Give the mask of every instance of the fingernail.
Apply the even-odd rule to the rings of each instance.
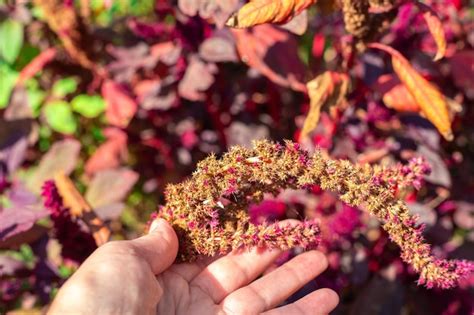
[[[149,229],[149,233],[153,233],[157,231],[163,223],[163,219],[155,219],[151,224]]]

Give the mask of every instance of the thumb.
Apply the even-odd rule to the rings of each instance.
[[[134,240],[130,241],[131,245],[135,247],[141,257],[145,259],[150,266],[155,275],[159,274],[171,266],[175,259],[178,251],[178,239],[176,233],[168,222],[163,219],[155,219],[151,225],[149,234]]]

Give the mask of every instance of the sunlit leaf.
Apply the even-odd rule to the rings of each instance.
[[[382,100],[386,106],[400,112],[414,112],[418,113],[421,109],[413,97],[404,84],[403,85],[396,75],[392,74],[387,74],[379,77],[373,87],[376,91],[382,94]]]
[[[310,97],[310,109],[305,120],[301,133],[301,138],[306,137],[317,125],[319,121],[321,108],[323,106],[329,95],[329,94],[333,92],[334,86],[332,81],[330,72],[325,72],[311,81],[307,84],[309,99]]]
[[[10,64],[14,63],[18,56],[20,52],[23,42],[24,36],[23,25],[19,22],[12,19],[8,19],[0,23],[0,57]]]
[[[73,98],[71,102],[72,109],[80,114],[85,117],[90,118],[94,118],[98,116],[105,111],[105,102],[101,96],[97,95],[90,95],[82,94]]]
[[[77,189],[71,179],[63,173],[57,173],[54,178],[54,181],[59,193],[62,198],[64,206],[68,208],[71,215],[76,218],[80,218],[90,229],[97,245],[100,246],[106,243],[109,239],[111,234],[109,229],[99,217]]]
[[[347,76],[332,72],[327,71],[307,83],[308,94],[310,99],[310,109],[303,126],[301,133],[301,139],[307,137],[309,133],[317,127],[320,117],[321,108],[324,106],[330,106],[339,104],[344,98],[348,89],[348,80]]]
[[[77,123],[75,118],[71,110],[71,106],[67,102],[61,101],[54,101],[49,103],[44,107],[43,112],[48,123],[52,129],[58,132],[66,134],[72,134],[76,131],[77,127]]]
[[[53,85],[52,91],[54,96],[60,98],[61,98],[69,94],[73,93],[77,90],[77,86],[78,84],[76,79],[69,77],[70,78],[65,78],[58,81]]]
[[[45,98],[46,94],[43,90],[35,89],[31,88],[33,89],[27,89],[28,99],[28,104],[30,107],[32,111],[34,117],[38,116],[40,112],[40,107],[43,102]]]
[[[237,13],[230,17],[226,24],[228,27],[245,28],[266,23],[286,23],[305,9],[316,2],[315,0],[253,0],[243,6]]]
[[[0,109],[5,108],[8,104],[9,99],[13,88],[18,77],[18,73],[10,68],[8,65],[0,63]]]
[[[437,47],[437,52],[434,58],[435,62],[436,61],[444,57],[446,50],[447,45],[444,31],[442,22],[434,10],[430,7],[420,2],[415,2],[419,8],[423,13],[423,17],[427,24],[428,28],[436,43]]]
[[[394,49],[385,45],[374,43],[369,45],[369,47],[380,49],[388,53],[392,56],[392,65],[395,72],[398,76],[401,82],[404,84],[419,106],[422,112],[426,117],[438,130],[442,134],[446,140],[451,141],[453,138],[451,127],[451,122],[448,107],[448,102],[446,98],[436,87],[417,72],[411,65],[407,59]]]

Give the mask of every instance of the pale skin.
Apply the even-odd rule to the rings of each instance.
[[[177,237],[170,225],[164,220],[158,219],[152,223],[151,233],[135,240],[110,242],[96,250],[81,266],[59,291],[47,314],[191,314],[195,315],[222,314],[265,314],[272,315],[295,314],[327,314],[335,308],[338,302],[338,296],[334,291],[327,289],[317,290],[291,304],[280,306],[287,298],[326,269],[327,261],[324,255],[317,251],[311,251],[301,254],[279,267],[261,276],[274,262],[281,252],[276,250],[255,249],[238,253],[234,252],[217,259],[185,264],[173,264],[178,250],[178,242]]]

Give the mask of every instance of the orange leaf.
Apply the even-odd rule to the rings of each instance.
[[[393,69],[419,106],[422,112],[433,124],[444,137],[446,140],[451,141],[453,138],[451,127],[451,122],[448,107],[448,102],[445,96],[432,84],[420,75],[400,53],[394,49],[385,45],[376,43],[368,44],[369,47],[380,49],[388,53],[392,56],[392,63]]]
[[[59,193],[63,200],[64,205],[69,208],[70,213],[72,217],[80,219],[85,222],[91,231],[97,245],[100,246],[106,243],[110,238],[111,231],[97,215],[89,204],[82,196],[68,176],[63,173],[57,173],[54,177],[54,181]]]
[[[396,75],[392,74],[387,74],[380,76],[377,80],[377,82],[373,85],[373,89],[383,95],[383,101],[386,106],[394,109],[400,112],[419,112],[420,108],[411,94],[408,90],[405,85],[402,84]]]
[[[85,170],[87,174],[92,174],[105,169],[115,168],[119,166],[121,162],[125,159],[128,153],[127,148],[127,134],[123,131],[117,128],[109,127],[104,130],[103,132],[107,139],[107,141],[100,145],[86,163]]]
[[[227,26],[237,28],[246,28],[257,25],[267,23],[286,23],[305,9],[316,2],[316,0],[253,0],[246,4],[235,14],[230,17],[226,24]]]
[[[404,84],[397,84],[387,93],[383,95],[383,101],[387,107],[392,108],[400,112],[419,112],[420,108]]]
[[[420,2],[416,2],[419,9],[423,12],[423,16],[427,24],[428,28],[434,39],[436,43],[437,47],[437,52],[434,58],[434,62],[435,61],[439,60],[445,56],[446,48],[447,44],[446,42],[445,35],[442,23],[439,18],[435,11],[430,7]]]
[[[329,106],[336,105],[342,102],[348,90],[349,81],[347,76],[342,74],[327,71],[307,83],[307,88],[310,101],[310,109],[306,118],[301,132],[300,139],[307,137],[309,133],[317,127],[320,117],[321,108],[325,105]]]

